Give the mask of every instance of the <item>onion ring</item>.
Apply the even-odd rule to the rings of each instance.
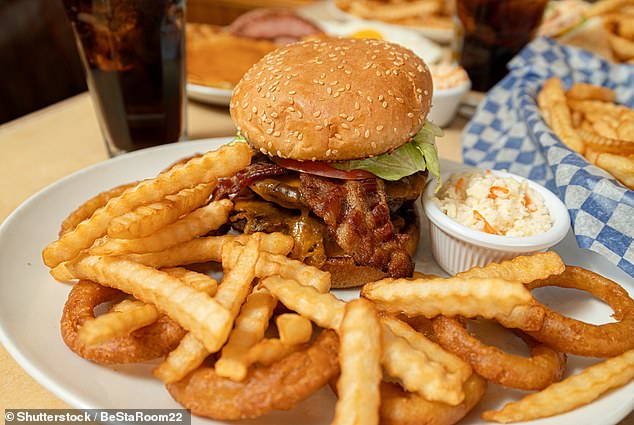
[[[472,374],[470,378],[463,384],[465,398],[460,404],[453,406],[440,402],[432,402],[415,393],[406,392],[398,385],[394,383],[382,382],[380,389],[381,393],[380,420],[381,425],[452,425],[460,420],[482,399],[487,387],[487,381],[476,374]]]
[[[562,315],[542,305],[545,312],[544,320],[540,330],[527,332],[531,336],[558,351],[582,356],[601,357],[614,357],[634,348],[634,302],[626,290],[613,281],[590,271],[579,267],[568,266],[562,274],[532,282],[526,285],[529,290],[546,286],[553,286],[583,290],[606,302],[614,311],[613,317],[619,322],[600,325],[588,324]]]
[[[339,373],[338,353],[339,343],[335,331],[323,331],[312,344],[267,367],[250,369],[245,379],[239,382],[217,376],[213,367],[203,366],[192,372],[180,381],[167,385],[168,390],[174,399],[194,414],[220,420],[235,420],[259,417],[274,409],[287,410],[326,384]]]
[[[63,340],[70,349],[82,357],[100,364],[119,364],[145,361],[157,358],[165,355],[174,349],[185,334],[185,330],[167,316],[161,316],[155,323],[137,330],[129,335],[112,339],[99,344],[87,345],[81,343],[77,335],[79,329],[85,321],[94,319],[94,308],[103,303],[113,300],[122,295],[120,291],[102,286],[94,282],[86,280],[81,280],[73,287],[66,302],[60,324]]]
[[[433,320],[434,329],[440,345],[447,350],[457,355],[471,365],[476,373],[491,381],[505,386],[527,390],[540,390],[562,379],[566,363],[566,356],[542,344],[537,344],[532,340],[521,335],[531,350],[531,357],[527,358],[506,353],[498,348],[487,345],[471,335],[462,323],[457,319],[440,316]]]

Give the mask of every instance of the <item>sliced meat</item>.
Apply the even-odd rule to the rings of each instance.
[[[315,214],[324,220],[330,233],[342,249],[354,259],[356,264],[375,267],[394,277],[408,277],[413,273],[414,264],[407,250],[407,235],[397,234],[391,221],[384,182],[380,179],[351,180],[345,181],[330,179],[304,173],[300,175],[301,184],[300,188],[303,199],[308,203]]]
[[[292,10],[272,9],[256,9],[244,14],[239,17],[230,25],[225,29],[234,36],[263,40],[268,40],[273,41],[279,44],[286,44],[298,41],[305,37],[312,35],[322,33],[321,29],[310,21],[296,14]]]

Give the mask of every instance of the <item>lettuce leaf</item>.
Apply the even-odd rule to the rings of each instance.
[[[383,154],[376,157],[359,160],[353,160],[328,164],[335,168],[347,171],[355,169],[365,170],[385,180],[395,181],[418,172],[427,170],[440,181],[440,171],[438,157],[435,142],[435,138],[443,135],[442,129],[427,121],[421,130],[414,137],[411,141],[390,153]]]

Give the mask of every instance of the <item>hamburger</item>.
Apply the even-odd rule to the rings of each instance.
[[[247,71],[235,88],[230,105],[231,115],[238,129],[236,140],[246,141],[258,152],[250,166],[220,183],[215,198],[228,197],[234,200],[234,209],[229,221],[236,230],[247,233],[280,231],[292,235],[295,240],[293,257],[332,273],[333,288],[356,286],[385,277],[409,277],[414,271],[413,255],[419,238],[418,221],[412,205],[422,191],[429,174],[440,175],[434,139],[440,131],[426,120],[432,97],[432,81],[430,72],[424,61],[406,48],[382,40],[364,39],[328,39],[303,41],[271,52]]]

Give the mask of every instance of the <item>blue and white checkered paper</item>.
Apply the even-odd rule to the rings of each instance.
[[[610,63],[584,50],[561,45],[551,39],[539,38],[527,46],[509,65],[510,73],[489,92],[466,129],[463,140],[464,162],[482,169],[505,169],[543,184],[559,196],[568,208],[578,245],[598,253],[634,277],[634,192],[626,188],[605,171],[588,163],[583,157],[563,145],[543,120],[536,103],[537,94],[545,80],[553,76],[559,76],[567,88],[574,82],[584,82],[608,87],[616,91],[618,102],[634,108],[634,66]]]

